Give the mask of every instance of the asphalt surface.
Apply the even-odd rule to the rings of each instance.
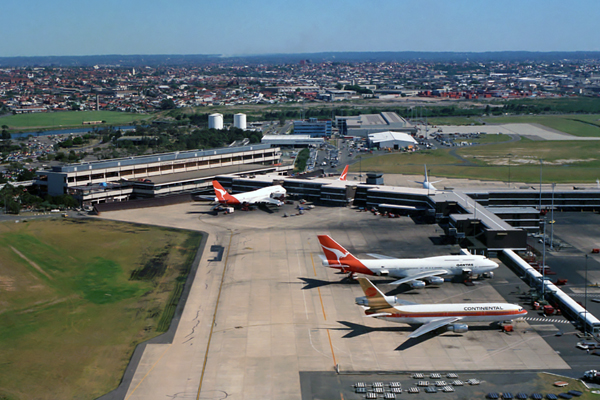
[[[408,340],[412,327],[364,317],[353,299],[363,294],[357,284],[348,282],[334,270],[320,266],[317,234],[328,233],[359,257],[371,252],[400,257],[418,257],[452,253],[458,249],[441,241],[442,230],[434,225],[415,224],[410,218],[390,219],[351,209],[318,207],[301,215],[283,218],[283,214],[295,214],[295,206],[287,205],[269,212],[255,211],[214,216],[209,213],[210,206],[194,203],[166,207],[105,213],[99,217],[134,222],[200,230],[208,233],[206,249],[222,248],[219,259],[210,251],[203,254],[176,332],[171,343],[146,344],[127,389],[126,399],[200,398],[207,399],[230,397],[250,399],[350,398],[352,381],[366,381],[366,376],[391,373],[390,380],[396,380],[410,372],[446,371],[468,376],[494,370],[502,381],[505,371],[572,371],[570,367],[549,344],[556,333],[556,324],[517,322],[513,333],[507,334],[488,324],[473,324],[465,334],[449,332]],[[518,296],[518,278],[507,267],[492,280],[477,281],[474,286],[450,283],[420,291],[392,287],[388,278],[373,278],[374,282],[385,291],[419,303],[479,301],[502,301],[504,297]],[[570,349],[576,341],[572,334],[556,337]],[[317,384],[311,380],[320,375],[330,383]]]

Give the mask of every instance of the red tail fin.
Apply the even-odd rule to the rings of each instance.
[[[230,195],[222,186],[217,180],[213,180],[212,182],[215,193],[216,199],[218,202],[232,204],[239,203],[236,198]]]
[[[330,265],[353,265],[356,263],[362,265],[359,260],[354,257],[353,255],[340,245],[328,235],[318,235],[318,239],[321,245],[323,251]]]
[[[346,166],[342,172],[338,180],[342,181],[346,181],[347,180],[347,176],[349,165],[346,165]]]
[[[342,269],[342,271],[347,271],[356,272],[369,275],[374,275],[374,273],[369,269],[358,259],[340,245],[328,235],[318,235],[318,238],[328,263],[330,267]]]

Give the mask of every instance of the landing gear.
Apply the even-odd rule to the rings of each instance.
[[[348,281],[353,282],[355,281],[357,277],[357,273],[355,272],[348,272],[347,270],[343,269],[342,268],[342,273],[348,273],[346,277],[343,278],[343,280],[347,280]]]

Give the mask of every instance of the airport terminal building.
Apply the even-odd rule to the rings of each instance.
[[[68,194],[72,195],[84,205],[127,200],[139,198],[151,198],[195,191],[209,188],[214,175],[228,173],[259,173],[276,172],[289,168],[280,165],[281,152],[279,148],[266,144],[207,150],[194,150],[82,163],[55,166],[48,170],[37,171],[37,179],[35,183],[40,189],[41,193],[53,196]]]
[[[527,249],[527,234],[540,232],[541,214],[553,209],[560,211],[600,211],[600,189],[579,190],[562,188],[554,191],[544,190],[540,192],[530,188],[461,190],[449,188],[444,190],[432,190],[384,185],[380,175],[368,173],[367,183],[334,180],[325,178],[303,179],[285,176],[261,175],[250,179],[234,175],[226,175],[217,177],[225,188],[235,193],[248,191],[276,184],[282,185],[290,196],[326,206],[345,206],[352,205],[364,209],[403,215],[409,215],[421,220],[440,224],[448,238],[475,253],[499,252],[505,249],[520,251]]]

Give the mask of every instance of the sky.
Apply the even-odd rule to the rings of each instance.
[[[0,57],[124,54],[211,54],[234,55],[360,51],[441,51],[465,52],[508,51],[600,51],[599,0],[294,0],[31,0],[27,1],[5,0],[0,8]]]

